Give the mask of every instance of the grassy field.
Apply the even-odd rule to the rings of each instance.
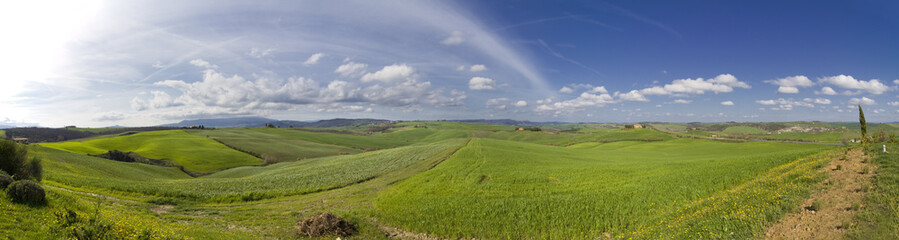
[[[229,128],[227,129],[203,130],[189,130],[188,133],[198,136],[208,137],[221,142],[233,148],[251,152],[262,158],[267,162],[278,162],[293,161],[310,158],[338,155],[351,154],[362,152],[362,150],[345,146],[329,144],[325,144],[309,141],[296,137],[289,137],[291,134],[278,134],[272,131],[267,131],[259,129]],[[283,131],[293,131],[291,130],[280,130]]]
[[[7,198],[0,199],[0,213],[15,219],[17,223],[0,223],[0,236],[21,236],[25,238],[69,239],[64,233],[53,229],[59,225],[53,214],[69,208],[87,216],[93,213],[94,193],[112,197],[99,214],[125,239],[137,239],[146,232],[154,239],[294,239],[296,222],[320,212],[332,212],[356,224],[360,232],[348,239],[386,239],[385,228],[444,238],[520,239],[595,239],[602,236],[640,239],[759,238],[765,227],[801,202],[824,174],[817,170],[827,162],[830,150],[839,151],[837,146],[765,142],[730,143],[677,137],[652,129],[623,130],[608,124],[572,124],[561,126],[541,126],[545,131],[515,131],[505,126],[477,123],[441,122],[398,123],[381,134],[359,131],[352,133],[321,132],[281,128],[244,128],[164,131],[98,136],[71,142],[30,145],[29,150],[45,164],[44,184],[53,199],[48,206],[35,208],[9,203]],[[109,149],[135,151],[149,158],[153,148],[170,155],[192,156],[198,150],[209,149],[239,156],[250,156],[233,148],[274,159],[276,163],[258,167],[262,160],[228,168],[214,168],[214,173],[194,178],[177,168],[114,161],[83,155],[101,153]],[[883,215],[896,200],[887,177],[877,187],[884,195],[869,200],[870,214],[866,220],[880,230],[857,228],[867,234],[855,238],[893,238],[896,215]],[[795,136],[814,142],[834,137],[798,132]],[[756,130],[731,125],[733,135],[745,135]],[[232,164],[232,156],[221,162],[196,162],[201,166]],[[727,133],[703,131],[689,131],[699,135]],[[684,127],[688,124],[670,124],[670,128]],[[853,134],[852,130],[837,130],[841,134]]]
[[[729,134],[765,134],[768,132],[765,130],[753,127],[743,126],[732,126],[734,127],[729,127],[722,131],[722,133]]]
[[[503,131],[486,133],[486,135],[480,136],[486,138],[525,142],[558,146],[566,146],[578,143],[589,142],[603,142],[626,141],[658,141],[674,139],[671,135],[649,129],[639,129],[627,130],[611,129],[601,132],[585,134],[569,133],[558,133],[538,131],[539,132],[527,131]]]
[[[490,130],[497,131],[508,130],[512,130],[516,128],[515,126],[500,125],[485,123],[451,122],[453,121],[412,121],[408,122],[400,122],[395,125],[401,127],[406,127],[423,126],[432,129],[441,129],[445,130],[449,129],[454,130]]]
[[[336,188],[371,179],[388,172],[403,168],[423,160],[448,148],[460,145],[464,139],[456,139],[430,144],[419,144],[399,148],[342,156],[323,157],[294,162],[279,163],[262,167],[248,166],[229,169],[198,178],[192,178],[177,169],[134,163],[119,162],[76,154],[48,148],[38,147],[33,148],[37,156],[45,159],[47,181],[52,183],[86,189],[106,191],[123,194],[133,194],[194,201],[224,202],[245,201],[302,194]]]
[[[44,146],[84,154],[101,154],[113,149],[125,152],[131,151],[150,158],[171,160],[192,171],[207,172],[234,167],[261,164],[262,160],[245,153],[234,150],[213,140],[189,134],[182,130],[169,130],[165,131],[158,131],[138,133],[129,135],[78,141],[40,144]]]
[[[809,184],[816,178],[814,166],[822,161],[822,157],[808,158],[811,154],[832,148],[827,146],[774,143],[726,143],[685,139],[648,143],[643,142],[587,143],[566,148],[487,139],[476,139],[435,169],[415,176],[385,191],[376,202],[380,217],[392,224],[414,231],[454,238],[480,237],[513,239],[530,238],[550,238],[554,239],[591,238],[609,233],[624,237],[657,238],[682,238],[711,237],[722,228],[730,228],[736,238],[748,238],[764,227],[765,223],[783,213],[780,207],[795,203],[805,193],[800,186],[782,188],[770,185],[770,180],[780,184]],[[748,196],[761,190],[777,194],[747,199],[730,199],[736,195]],[[802,165],[801,169],[786,175],[781,170],[797,168],[789,165]],[[727,216],[737,217],[739,221],[722,221]],[[677,231],[664,230],[673,225]]]
[[[877,175],[872,186],[867,189],[863,188],[864,191],[870,191],[864,201],[862,212],[855,217],[856,226],[848,235],[850,239],[899,239],[899,196],[899,160],[899,144],[894,143],[887,144],[888,152],[884,154],[881,149],[875,145],[867,151],[874,156],[871,161],[879,167],[875,171]]]

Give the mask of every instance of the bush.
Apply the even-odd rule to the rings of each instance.
[[[14,182],[13,178],[7,175],[0,174],[0,189],[6,189],[10,184]]]
[[[15,202],[31,204],[41,204],[45,203],[45,192],[43,188],[38,184],[32,181],[28,180],[17,181],[10,184],[6,190],[6,194]]]
[[[16,175],[25,163],[27,154],[26,148],[12,141],[8,140],[0,140],[0,170],[10,174]]]
[[[27,148],[14,142],[6,140],[0,140],[0,171],[13,174],[12,177],[19,180],[32,179],[39,181],[41,181],[43,171],[40,159],[35,158],[27,159]]]
[[[21,180],[29,179],[32,180],[41,181],[42,179],[43,170],[41,160],[37,158],[30,158],[20,169],[17,178]]]

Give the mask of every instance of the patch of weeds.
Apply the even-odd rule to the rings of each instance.
[[[111,230],[113,226],[100,218],[100,209],[103,200],[99,199],[96,204],[95,212],[88,214],[80,214],[66,207],[61,211],[54,213],[56,224],[54,231],[64,236],[76,239],[108,239],[113,237]]]
[[[819,210],[823,209],[823,203],[819,200],[815,199],[811,205],[806,207],[806,210],[813,211],[821,211]]]

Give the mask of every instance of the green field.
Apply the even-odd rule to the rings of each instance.
[[[544,131],[519,131],[495,124],[438,122],[400,122],[380,132],[324,132],[319,129],[241,128],[194,130],[171,130],[98,136],[69,142],[32,144],[29,148],[33,156],[44,160],[44,184],[54,198],[46,208],[34,209],[0,200],[0,211],[20,221],[20,225],[0,224],[0,235],[65,237],[54,231],[53,213],[69,208],[90,215],[95,193],[113,198],[101,212],[120,233],[130,233],[125,239],[137,239],[140,232],[153,232],[151,239],[271,239],[294,238],[296,222],[320,212],[332,212],[356,224],[360,231],[349,239],[385,239],[385,228],[442,238],[517,239],[595,239],[599,237],[644,239],[759,238],[765,228],[788,212],[794,211],[825,174],[819,170],[841,146],[770,142],[726,142],[678,137],[655,129],[623,129],[613,124],[573,124],[540,126]],[[102,153],[112,149],[136,152],[147,157],[165,159],[209,173],[195,178],[179,168],[113,161],[86,155]],[[679,134],[772,136],[749,126],[730,126],[721,131],[690,130]],[[805,141],[832,141],[855,131],[837,130],[831,132],[776,134]],[[198,161],[218,153],[219,161]],[[34,213],[42,216],[40,221],[25,220]],[[890,202],[889,197],[880,197],[871,202]],[[169,212],[153,213],[160,207],[170,208]],[[687,124],[670,124],[669,129]]]
[[[287,134],[280,134],[262,129],[253,129],[231,128],[229,129],[201,130],[192,130],[188,132],[194,135],[208,137],[240,150],[251,152],[262,158],[267,162],[281,162],[326,156],[352,154],[362,152],[362,150],[345,146],[330,144],[324,144],[303,139],[304,138],[292,138]]]
[[[700,236],[711,237],[702,227],[689,227],[685,236],[667,232],[639,232],[660,222],[677,218],[695,202],[735,188],[765,174],[772,169],[830,148],[826,146],[770,143],[726,143],[682,139],[655,143],[629,142],[598,144],[591,143],[564,148],[486,139],[476,139],[434,170],[416,176],[385,191],[376,203],[380,215],[391,223],[416,231],[451,237],[523,238],[541,238],[564,239],[598,236],[605,232],[621,233],[627,236],[656,236],[677,237]],[[739,238],[749,237],[764,226],[764,220],[771,216],[761,214],[746,217],[747,222],[730,226]],[[726,227],[722,221],[714,221],[712,227]],[[763,206],[769,202],[761,200],[750,204]],[[725,209],[721,215],[740,209]]]
[[[75,187],[181,199],[220,202],[254,200],[314,192],[343,186],[370,179],[391,171],[397,170],[426,159],[448,148],[460,145],[464,138],[430,144],[420,144],[400,148],[343,156],[324,157],[294,162],[280,163],[262,167],[248,166],[229,169],[198,178],[192,178],[176,168],[152,166],[143,164],[118,162],[65,152],[53,149],[38,147],[34,148],[38,156],[46,159],[48,181]]]
[[[765,130],[753,127],[743,126],[732,126],[734,127],[729,127],[722,131],[722,133],[731,134],[765,134],[768,132]]]
[[[77,141],[54,143],[43,143],[42,146],[84,154],[101,154],[111,150],[117,150],[125,152],[135,152],[145,157],[151,158],[172,160],[189,170],[201,172],[207,172],[234,167],[261,164],[262,160],[245,153],[236,151],[213,140],[189,134],[182,130],[168,130],[164,131],[145,132],[122,136]]]

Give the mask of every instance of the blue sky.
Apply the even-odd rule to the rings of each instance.
[[[893,1],[357,1],[86,1],[82,2],[24,1],[3,8],[0,18],[7,37],[0,41],[0,62],[6,69],[0,96],[0,125],[82,126],[153,125],[189,119],[243,116],[259,116],[280,119],[378,118],[404,120],[499,118],[539,121],[608,122],[665,121],[671,122],[774,121],[814,120],[851,121],[857,119],[856,104],[865,107],[869,122],[892,122],[899,117],[899,5]]]

